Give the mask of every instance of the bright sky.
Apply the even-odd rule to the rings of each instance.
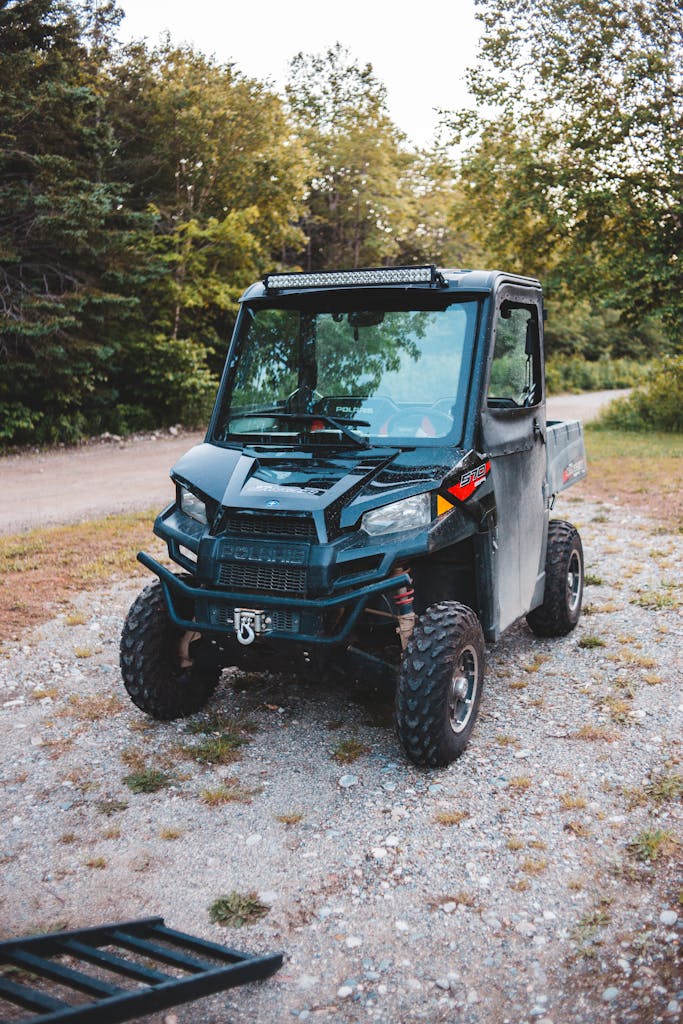
[[[438,120],[434,107],[452,110],[469,104],[463,74],[475,58],[479,27],[474,15],[474,0],[453,0],[449,3],[436,4],[418,0],[401,3],[394,0],[264,0],[238,3],[222,0],[118,0],[126,14],[120,34],[123,39],[144,37],[153,45],[167,29],[174,43],[190,43],[197,49],[224,62],[232,62],[246,75],[271,82],[279,89],[287,78],[289,60],[299,52],[321,53],[337,42],[344,44],[358,64],[372,63],[376,77],[387,87],[390,116],[415,145],[429,145]]]

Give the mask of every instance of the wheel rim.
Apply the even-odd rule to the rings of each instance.
[[[457,734],[461,733],[466,727],[473,713],[478,684],[478,659],[476,650],[469,645],[463,648],[455,665],[448,692],[448,710],[449,724],[452,731]]]
[[[582,578],[581,561],[577,551],[573,549],[569,562],[567,576],[567,603],[570,613],[575,613],[580,603],[582,587]]]

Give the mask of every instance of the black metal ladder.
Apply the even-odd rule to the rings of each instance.
[[[9,965],[22,972],[16,981],[5,973],[0,974],[0,1016],[3,1002],[13,1006],[12,1020],[25,1024],[43,1024],[61,1022],[72,1024],[116,1024],[249,982],[269,977],[283,965],[282,953],[254,956],[165,927],[163,919],[157,917],[0,942],[0,966]],[[91,998],[86,1002],[71,1002],[79,993]],[[17,1008],[32,1015],[16,1017]],[[58,988],[54,995],[46,981]],[[95,969],[95,973],[87,973],[86,964]]]

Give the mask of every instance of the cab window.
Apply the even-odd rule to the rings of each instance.
[[[500,307],[496,321],[494,349],[487,399],[488,408],[514,408],[536,406],[541,400],[540,343],[539,334],[538,311],[536,306],[504,301]]]

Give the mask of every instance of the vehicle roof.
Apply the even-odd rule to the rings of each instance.
[[[438,286],[422,283],[409,283],[370,285],[347,284],[318,287],[290,287],[267,290],[264,281],[257,282],[248,287],[240,298],[240,302],[256,299],[274,297],[280,295],[307,294],[332,291],[400,291],[412,290],[423,291],[456,291],[474,293],[491,293],[504,283],[542,289],[539,279],[512,274],[497,270],[486,270],[439,268],[438,272],[444,280],[444,286]]]

